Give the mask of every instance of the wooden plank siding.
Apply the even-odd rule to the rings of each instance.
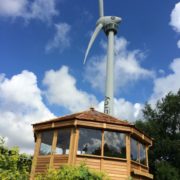
[[[128,172],[127,164],[126,160],[116,160],[109,158],[108,159],[103,157],[98,157],[100,158],[95,157],[91,157],[85,156],[86,157],[81,157],[81,155],[78,155],[76,159],[76,165],[81,165],[79,164],[84,163],[91,169],[97,170],[105,172],[109,176],[111,180],[124,180],[128,178],[129,177]]]
[[[90,158],[86,157],[76,157],[76,163],[74,164],[79,165],[83,163],[84,163],[90,168],[95,170],[99,170],[100,171],[101,164],[100,159],[98,159],[94,157],[95,158],[91,157],[93,158],[89,157]]]
[[[128,175],[127,162],[119,161],[110,160],[104,159],[103,163],[103,167],[102,171],[106,172],[110,178],[112,180],[123,180],[128,179]]]
[[[54,155],[53,164],[53,168],[58,169],[62,166],[68,164],[68,155]]]
[[[35,174],[42,173],[46,172],[49,167],[50,163],[51,155],[46,155],[48,156],[39,156],[37,157],[37,161],[35,170]]]

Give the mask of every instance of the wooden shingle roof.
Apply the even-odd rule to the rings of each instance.
[[[51,122],[63,121],[75,119],[82,120],[98,122],[104,123],[108,123],[122,125],[127,125],[125,126],[133,125],[131,124],[126,121],[121,120],[114,117],[98,111],[94,110],[94,108],[90,108],[89,110],[77,113],[76,113],[69,115],[64,116],[55,118],[47,121],[36,123],[32,125],[45,124]]]

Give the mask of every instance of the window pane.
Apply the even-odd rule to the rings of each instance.
[[[46,155],[51,154],[51,150],[53,135],[53,131],[45,131],[47,132],[42,132],[41,135],[41,143],[40,150],[39,154],[42,155]]]
[[[138,161],[139,160],[138,155],[138,142],[135,140],[131,138],[131,160]]]
[[[105,131],[104,134],[104,156],[113,157],[126,158],[126,147],[125,138],[125,134],[116,132]]]
[[[58,135],[56,149],[56,154],[69,154],[70,137],[70,135],[71,129],[61,129],[58,131]]]
[[[84,128],[80,128],[79,135],[79,137],[78,152],[76,153],[81,154],[88,154],[97,155],[101,155],[101,144],[102,134],[101,130],[89,129]]]
[[[141,144],[140,145],[140,163],[146,165],[146,152],[145,145]]]

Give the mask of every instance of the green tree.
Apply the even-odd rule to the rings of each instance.
[[[153,108],[147,103],[143,111],[144,120],[140,120],[135,123],[136,127],[140,129],[150,136],[154,139],[154,143],[152,148],[150,148],[149,154],[149,158],[150,168],[152,172],[155,176],[155,179],[168,180],[173,180],[180,179],[180,167],[179,169],[180,161],[180,89],[177,94],[169,93],[166,97],[162,99],[157,102],[154,108]],[[163,174],[167,174],[164,177]]]
[[[10,149],[5,146],[4,143],[5,143],[4,139],[0,137],[0,179],[7,180],[24,180],[29,179],[29,175],[32,159],[32,157],[25,154],[20,154],[19,151],[18,147],[14,147]]]

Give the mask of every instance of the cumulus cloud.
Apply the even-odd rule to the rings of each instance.
[[[175,3],[175,6],[171,13],[171,17],[170,24],[174,30],[175,31],[178,33],[180,33],[180,3],[179,1],[176,5]],[[177,43],[178,48],[180,48],[180,39]]]
[[[114,101],[114,116],[123,120],[127,120],[131,122],[132,122],[142,117],[142,113],[143,105],[139,103],[134,103],[134,104],[128,101],[123,98],[118,98],[120,99],[115,98]],[[101,101],[96,108],[100,111],[103,112],[104,108],[104,101]]]
[[[12,146],[16,145],[20,147],[22,151],[27,152],[32,152],[33,148],[33,130],[31,124],[37,122],[54,117],[54,114],[50,112],[50,111],[43,102],[41,92],[37,85],[37,80],[35,75],[31,72],[27,71],[23,71],[21,74],[15,75],[9,79],[4,76],[6,75],[0,75],[0,114],[1,114],[0,119],[1,126],[0,127],[0,136],[6,137],[8,140],[8,146]]]
[[[140,65],[141,60],[143,59],[144,55],[140,50],[136,50],[130,51],[127,49],[128,43],[126,39],[124,38],[117,38],[115,42],[115,54],[116,52],[115,61],[115,87],[116,91],[120,88],[124,87],[128,84],[133,83],[141,79],[153,77],[153,72],[144,68]],[[100,55],[102,56],[97,56],[92,58],[86,68],[85,73],[86,80],[90,82],[93,88],[95,88],[99,89],[103,91],[105,86],[103,82],[105,82],[106,66],[106,56],[104,55]],[[106,43],[101,43],[103,48],[107,47]],[[94,74],[96,74],[96,80],[94,80]]]
[[[17,17],[18,16],[22,16],[22,14],[26,11],[26,7],[28,2],[27,0],[0,0],[0,15],[3,16],[13,16]]]
[[[69,24],[65,23],[58,23],[60,24],[55,24],[56,33],[55,34],[53,40],[52,40],[47,44],[45,50],[46,48],[46,52],[48,52],[54,49],[58,49],[61,53],[62,52],[67,48],[70,47],[70,34],[71,26]]]
[[[15,18],[20,17],[26,20],[27,21],[33,19],[38,19],[43,21],[47,21],[49,22],[52,18],[54,16],[58,14],[58,12],[55,7],[56,5],[56,0],[36,0],[32,1],[24,0],[0,0],[0,16],[7,17]]]
[[[180,48],[180,39],[177,43],[177,47]]]
[[[149,101],[151,104],[155,104],[155,102],[163,97],[169,93],[170,91],[175,93],[179,90],[180,86],[180,80],[179,82],[180,72],[180,58],[176,58],[178,59],[174,59],[172,63],[170,64],[170,68],[172,71],[172,73],[166,76],[159,78],[155,79],[154,84],[153,92],[152,96],[151,96]]]
[[[176,32],[180,33],[180,3],[179,1],[176,5],[175,3],[175,6],[171,13],[171,17],[170,24]]]
[[[76,87],[76,79],[69,73],[69,69],[67,66],[63,66],[58,70],[57,71],[51,70],[46,72],[43,82],[46,85],[47,89],[45,93],[50,103],[65,107],[67,109],[71,112],[75,112],[84,110],[88,108],[97,104],[97,101],[94,95],[89,94],[84,91],[80,90]]]

